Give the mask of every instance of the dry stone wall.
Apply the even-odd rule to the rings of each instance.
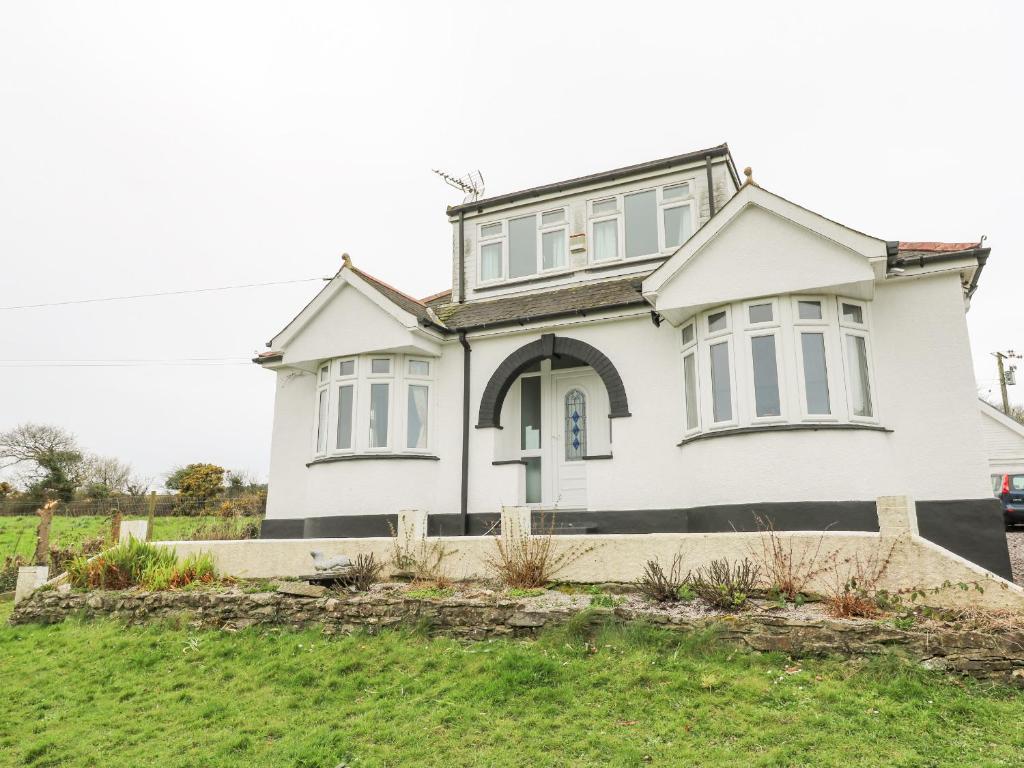
[[[58,623],[72,616],[116,619],[132,625],[164,620],[187,623],[197,628],[240,630],[251,627],[323,628],[328,635],[359,630],[374,632],[386,627],[417,626],[428,632],[469,639],[533,636],[543,629],[563,624],[583,611],[580,607],[547,607],[532,600],[513,600],[495,596],[433,600],[412,599],[399,593],[327,594],[317,597],[272,592],[212,591],[118,592],[75,593],[65,588],[39,591],[15,607],[10,623]],[[698,630],[717,625],[720,641],[761,651],[779,651],[795,657],[831,654],[861,656],[893,651],[932,668],[1024,685],[1024,631],[965,631],[940,625],[904,630],[876,621],[803,620],[763,613],[752,613],[691,619],[622,605],[613,609],[589,609],[583,619],[595,625],[610,619],[653,622],[672,630]]]

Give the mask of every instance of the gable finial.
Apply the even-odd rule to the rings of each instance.
[[[743,187],[749,185],[758,186],[753,179],[753,173],[752,168],[750,166],[743,168],[743,172],[746,177]]]
[[[350,255],[346,252],[342,254],[343,268],[345,267],[352,268],[352,263]]]

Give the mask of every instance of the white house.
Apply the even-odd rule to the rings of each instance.
[[[990,250],[977,244],[887,242],[849,228],[739,178],[727,145],[453,206],[446,212],[453,229],[452,291],[418,300],[370,276],[347,259],[333,280],[273,340],[255,362],[277,375],[268,511],[262,535],[273,538],[386,535],[400,509],[427,510],[431,532],[483,533],[496,522],[501,506],[524,505],[554,516],[556,531],[601,533],[751,530],[756,513],[789,530],[876,530],[875,497],[906,493],[918,499],[921,534],[1005,576],[1010,572],[999,508],[990,491],[965,316]]]
[[[992,476],[999,477],[1005,474],[1024,474],[1024,426],[985,401],[979,399],[978,406],[982,415],[982,428],[989,464],[989,470]]]

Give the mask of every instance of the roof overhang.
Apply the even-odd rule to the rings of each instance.
[[[888,252],[886,242],[844,226],[752,184],[747,184],[704,226],[676,251],[669,259],[643,281],[642,293],[662,317],[677,325],[701,310],[735,301],[781,293],[835,293],[867,300],[873,298],[876,281],[885,277]]]

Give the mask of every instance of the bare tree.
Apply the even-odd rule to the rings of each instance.
[[[27,471],[27,483],[30,494],[40,498],[52,495],[65,500],[70,499],[81,480],[83,457],[74,435],[60,427],[30,423],[25,423],[0,434],[0,469],[15,467],[25,467]]]
[[[116,458],[91,455],[85,458],[83,462],[83,473],[82,484],[92,497],[100,497],[115,493],[126,493],[128,485],[132,478],[132,471],[130,466]]]

